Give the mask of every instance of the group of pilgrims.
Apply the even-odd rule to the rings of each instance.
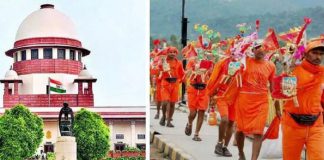
[[[305,17],[303,24],[288,31],[277,35],[271,27],[263,40],[258,36],[260,21],[256,20],[255,27],[249,27],[245,24],[238,24],[240,34],[222,40],[220,33],[209,29],[207,25],[196,24],[194,28],[199,34],[197,40],[189,42],[180,52],[176,47],[167,45],[167,41],[158,39],[154,40],[154,48],[150,55],[150,79],[157,111],[155,117],[161,126],[175,127],[172,123],[176,104],[179,100],[179,93],[182,83],[186,85],[187,104],[189,112],[188,121],[182,127],[185,135],[192,136],[193,122],[197,115],[197,121],[192,140],[197,141],[202,141],[199,132],[204,121],[205,111],[213,112],[217,110],[220,115],[218,138],[215,148],[214,153],[220,156],[232,157],[231,151],[227,148],[233,133],[239,153],[239,160],[245,160],[246,158],[243,150],[245,137],[249,135],[253,140],[251,160],[258,160],[262,142],[266,139],[277,139],[280,130],[282,134],[282,155],[284,160],[300,160],[303,148],[306,148],[308,160],[324,160],[324,120],[323,116],[324,98],[323,90],[324,86],[324,35],[313,38],[307,40],[306,33],[307,26],[312,22],[310,18]],[[264,132],[270,106],[275,108],[275,116],[266,132]],[[183,66],[182,60],[186,60],[187,64]]]

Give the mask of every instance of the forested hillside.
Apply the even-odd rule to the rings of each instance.
[[[324,33],[324,0],[186,0],[186,11],[185,16],[189,18],[188,31],[188,38],[191,39],[195,38],[197,33],[193,29],[194,24],[206,24],[212,29],[220,32],[223,37],[233,36],[233,35],[238,34],[238,30],[235,26],[240,23],[248,23],[254,27],[255,20],[258,19],[261,21],[260,34],[261,37],[265,35],[269,26],[275,29],[277,33],[284,32],[293,27],[303,24],[303,18],[306,16],[312,18],[313,21],[306,31],[309,37],[319,36],[317,35]],[[181,6],[182,0],[151,0],[151,38],[165,38],[169,40],[171,35],[175,35],[178,40],[181,33]]]

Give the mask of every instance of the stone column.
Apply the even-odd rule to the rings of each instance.
[[[115,139],[113,127],[113,121],[109,121],[108,123],[110,131],[110,146],[111,146],[110,150],[114,150],[114,145]]]
[[[132,136],[131,141],[131,147],[136,147],[136,142],[135,144],[136,138],[135,125],[135,121],[131,121],[131,138]]]
[[[14,95],[18,95],[18,82],[14,82]]]
[[[92,86],[92,82],[88,82],[88,94],[93,94]]]
[[[78,94],[81,94],[82,96],[83,92],[83,82],[78,82]]]
[[[9,86],[8,82],[5,82],[4,85],[4,95],[8,95],[9,93]]]
[[[67,136],[62,136],[57,138],[57,143],[56,141],[55,148],[56,160],[77,160],[77,145],[75,139],[75,137]]]

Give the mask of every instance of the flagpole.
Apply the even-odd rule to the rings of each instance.
[[[50,107],[50,77],[48,77],[48,95],[49,93],[48,100],[48,107]]]
[[[307,43],[307,38],[306,29],[304,32],[304,39],[303,43],[305,44],[303,44],[306,49]]]

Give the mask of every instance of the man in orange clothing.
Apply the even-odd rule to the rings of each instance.
[[[154,118],[157,119],[159,119],[160,112],[161,106],[161,96],[160,92],[161,89],[160,84],[161,80],[158,79],[159,73],[159,69],[158,65],[159,61],[159,54],[164,50],[159,50],[160,41],[159,40],[155,40],[155,49],[151,52],[150,56],[151,60],[150,67],[150,84],[153,90],[153,100],[155,101],[157,108],[157,112]]]
[[[254,53],[254,58],[247,57],[246,62],[246,69],[243,73],[242,82],[242,86],[240,89],[237,99],[235,103],[236,117],[237,129],[236,136],[237,144],[239,152],[240,160],[245,160],[244,150],[243,152],[245,135],[249,135],[250,134],[254,136],[253,142],[252,153],[252,160],[257,160],[261,148],[262,142],[262,136],[268,114],[269,100],[268,95],[269,89],[268,85],[270,81],[270,86],[272,86],[272,80],[275,74],[275,66],[272,62],[264,60],[265,54],[264,49],[262,45],[262,41],[258,40],[253,44],[252,52]],[[277,106],[276,109],[280,109]]]
[[[166,127],[170,127],[175,127],[174,126],[171,122],[175,107],[175,103],[178,101],[179,97],[179,86],[182,81],[184,77],[184,72],[182,64],[179,60],[177,60],[176,56],[178,52],[177,48],[173,47],[168,47],[165,51],[167,55],[166,59],[162,59],[162,63],[159,67],[159,75],[158,79],[161,80],[161,91],[162,111],[163,115],[160,121],[160,125],[164,126],[165,124],[166,119],[167,121]],[[168,115],[167,113],[168,110]]]
[[[196,59],[190,60],[186,68],[187,70],[186,78],[187,80],[188,78],[189,82],[187,89],[188,101],[188,107],[190,112],[188,118],[188,122],[185,129],[185,134],[189,136],[191,135],[192,129],[192,123],[198,113],[196,128],[195,133],[193,139],[195,141],[201,141],[201,138],[199,136],[199,132],[201,128],[204,118],[204,114],[206,110],[208,107],[209,99],[208,92],[206,88],[206,84],[209,77],[210,71],[213,65],[212,61],[207,60],[203,60],[199,61]]]
[[[310,40],[306,47],[304,59],[300,65],[294,68],[292,75],[296,76],[297,80],[297,91],[298,107],[294,104],[293,100],[288,100],[284,105],[284,110],[282,118],[283,146],[283,160],[295,160],[300,159],[302,150],[305,144],[307,153],[307,159],[312,160],[324,160],[324,135],[323,112],[323,95],[324,73],[324,67],[320,65],[324,58],[324,38],[318,38],[316,39]]]
[[[151,65],[150,68],[150,81],[151,85],[154,89],[154,100],[157,106],[157,112],[154,118],[155,119],[159,119],[161,104],[161,96],[160,91],[161,93],[160,89],[161,91],[160,83],[161,81],[157,78],[159,74],[158,75],[159,71],[157,67],[158,66]]]
[[[224,68],[228,67],[230,62],[231,62],[231,58],[227,58],[221,60],[215,64],[214,68],[208,83],[207,87],[209,91],[209,95],[212,99],[212,106],[215,102],[221,117],[221,121],[219,127],[219,133],[218,142],[215,148],[215,154],[227,157],[231,157],[232,155],[227,148],[232,135],[233,130],[233,126],[235,118],[234,102],[235,102],[238,91],[237,81],[235,80],[234,76],[229,79],[227,83],[228,83],[225,93],[219,97],[216,96],[217,92],[216,89],[220,90],[222,82],[220,81],[224,80],[224,77],[229,76],[227,72],[229,72]]]

